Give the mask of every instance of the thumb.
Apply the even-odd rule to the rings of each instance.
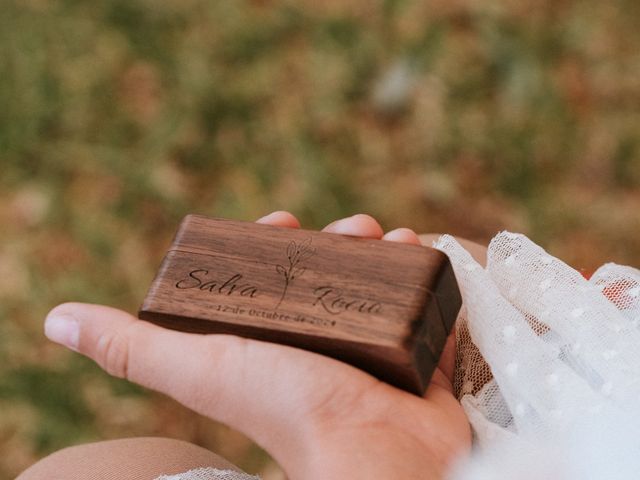
[[[272,453],[277,459],[279,449],[289,454],[302,448],[305,425],[309,423],[309,410],[335,393],[331,385],[316,379],[327,369],[338,386],[343,376],[351,377],[357,370],[334,360],[294,348],[246,339],[230,335],[199,335],[168,330],[138,319],[125,312],[105,306],[75,303],[67,303],[54,308],[46,318],[45,333],[49,338],[93,359],[108,373],[167,394],[193,410],[242,431]]]

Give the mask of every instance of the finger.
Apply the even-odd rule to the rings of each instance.
[[[414,231],[408,228],[398,228],[393,230],[386,233],[382,238],[384,240],[410,244],[421,245],[420,240],[417,235]]]
[[[285,211],[275,211],[271,213],[256,220],[256,223],[267,224],[275,226],[280,226],[292,228],[300,228],[300,222],[294,215],[289,212]]]
[[[353,380],[375,383],[375,379],[354,368],[332,359],[294,348],[227,335],[198,335],[169,330],[137,319],[125,312],[105,306],[69,303],[54,308],[47,317],[44,330],[48,337],[91,358],[110,374],[128,379],[141,385],[167,394],[193,410],[238,429],[275,453],[285,449],[303,448],[298,444],[308,432],[302,431],[309,423],[310,412],[332,395],[348,395]],[[337,384],[341,386],[339,393],[332,386]]]
[[[379,223],[372,217],[366,214],[357,214],[350,217],[341,219],[333,222],[326,226],[322,231],[324,232],[369,238],[380,239],[383,235],[383,230]]]

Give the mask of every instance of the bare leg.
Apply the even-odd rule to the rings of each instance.
[[[197,468],[206,467],[238,471],[239,469],[221,457],[205,449],[183,441],[170,439],[150,438],[131,438],[100,442],[70,447],[54,453],[35,464],[20,475],[16,480],[152,480],[161,475],[171,475]]]

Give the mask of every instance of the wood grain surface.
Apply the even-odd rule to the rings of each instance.
[[[225,333],[294,346],[327,355],[354,365],[394,385],[417,394],[424,392],[461,305],[460,295],[449,261],[443,253],[427,247],[246,222],[189,215],[184,219],[140,309],[139,317],[168,328],[197,333]]]

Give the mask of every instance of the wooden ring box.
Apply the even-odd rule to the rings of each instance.
[[[353,365],[395,386],[416,394],[424,394],[461,307],[460,293],[448,258],[440,251],[427,247],[313,231],[193,215],[188,215],[182,222],[139,311],[140,318],[171,329],[204,334],[222,333],[293,346],[326,355]]]

